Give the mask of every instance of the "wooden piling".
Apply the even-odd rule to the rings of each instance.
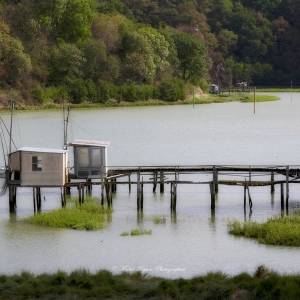
[[[275,191],[275,185],[273,184],[271,184],[271,193],[274,193]],[[271,182],[274,182],[274,171],[271,171]]]
[[[104,205],[104,184],[103,167],[101,167],[101,204]]]
[[[82,195],[81,188],[81,184],[79,184],[77,188],[78,188],[79,203],[80,205],[82,202]]]
[[[289,166],[287,166],[286,169],[286,210],[288,210],[289,194]]]
[[[40,211],[41,209],[41,194],[40,187],[37,187],[36,190],[36,194],[37,210]]]
[[[131,176],[129,173],[128,177],[129,187],[129,193],[131,193]]]
[[[246,212],[246,192],[247,188],[245,183],[244,188],[244,209]]]
[[[214,178],[215,192],[217,194],[219,190],[218,189],[218,169],[217,171],[214,165]]]
[[[282,183],[280,184],[281,188],[281,211],[284,212],[284,184]]]
[[[36,213],[36,194],[34,186],[33,189],[33,201],[34,209],[34,213]]]
[[[16,187],[9,186],[9,207],[10,213],[14,213],[16,210]]]
[[[160,193],[164,193],[164,175],[162,169],[160,172]]]
[[[157,192],[156,191],[157,183],[157,172],[153,172],[153,193]]]
[[[215,198],[214,191],[213,182],[211,182],[209,183],[211,198],[211,210],[215,210]]]

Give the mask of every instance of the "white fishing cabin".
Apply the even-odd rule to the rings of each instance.
[[[53,187],[64,186],[66,182],[68,182],[68,150],[53,149],[39,148],[23,147],[9,154],[9,170],[11,173],[11,177],[8,183],[22,187]]]
[[[101,178],[101,173],[103,170],[102,176],[105,177],[107,173],[108,169],[108,160],[107,149],[110,143],[105,141],[76,140],[74,140],[67,145],[73,146],[74,158],[74,177],[78,179],[97,179]]]

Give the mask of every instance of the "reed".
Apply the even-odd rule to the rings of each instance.
[[[33,224],[38,224],[46,226],[56,227],[63,228],[68,228],[82,230],[96,230],[106,228],[110,222],[112,210],[101,205],[96,203],[86,202],[82,204],[76,204],[71,207],[67,207],[54,210],[50,212],[37,214],[26,219]]]
[[[153,219],[154,224],[165,224],[166,222],[166,217],[164,216],[154,216]]]
[[[287,216],[277,216],[270,218],[264,223],[252,222],[246,222],[242,223],[238,221],[233,221],[228,223],[228,232],[234,235],[255,238],[261,243],[266,244],[276,245],[291,246],[300,246],[300,217],[298,209],[294,214]]]

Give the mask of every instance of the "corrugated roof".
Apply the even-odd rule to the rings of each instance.
[[[69,144],[70,146],[79,145],[87,146],[104,147],[108,147],[110,143],[111,142],[103,141],[99,141],[83,140],[74,140],[70,143]]]
[[[68,151],[69,150],[57,149],[41,148],[25,147],[23,147],[18,149],[15,151],[11,153],[14,153],[19,151],[28,152],[33,152],[50,153],[67,153]]]

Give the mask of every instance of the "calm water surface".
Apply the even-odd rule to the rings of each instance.
[[[261,264],[282,273],[300,272],[300,259],[299,248],[260,245],[254,240],[234,237],[227,233],[227,220],[264,220],[280,212],[280,194],[279,187],[272,196],[269,187],[250,188],[253,205],[253,213],[244,215],[243,204],[243,187],[220,186],[215,214],[211,215],[209,189],[207,185],[195,186],[178,186],[177,215],[171,219],[169,207],[170,203],[169,187],[165,185],[165,194],[153,193],[151,185],[145,187],[143,216],[138,216],[136,210],[136,192],[134,186],[130,195],[127,186],[120,185],[113,201],[114,214],[107,229],[92,232],[50,228],[29,224],[23,219],[33,214],[32,189],[23,187],[18,190],[16,215],[9,215],[7,194],[0,199],[0,273],[12,274],[27,270],[37,274],[44,272],[54,272],[59,269],[69,272],[79,268],[85,268],[93,272],[100,269],[107,269],[114,272],[141,270],[153,275],[172,278],[179,277],[188,278],[211,271],[220,270],[229,274],[236,274],[243,271],[252,272]],[[73,139],[106,140],[111,142],[109,149],[109,166],[200,165],[300,165],[299,155],[300,143],[300,93],[276,93],[283,99],[275,102],[257,103],[255,115],[251,103],[232,103],[186,106],[119,108],[111,108],[100,110],[72,110],[68,141]],[[63,113],[56,111],[16,112],[14,134],[17,146],[61,148],[63,140]],[[60,189],[42,189],[42,211],[49,211],[60,206]],[[152,236],[122,237],[120,233],[134,228],[152,229]],[[299,186],[290,184],[290,208],[297,207],[300,203]],[[166,215],[166,223],[155,225],[151,218],[158,215]],[[211,180],[210,176],[199,175],[199,180]],[[8,124],[9,115],[2,112],[2,117]],[[93,188],[94,195],[100,195],[100,189]],[[72,195],[76,196],[76,190],[71,190]]]

